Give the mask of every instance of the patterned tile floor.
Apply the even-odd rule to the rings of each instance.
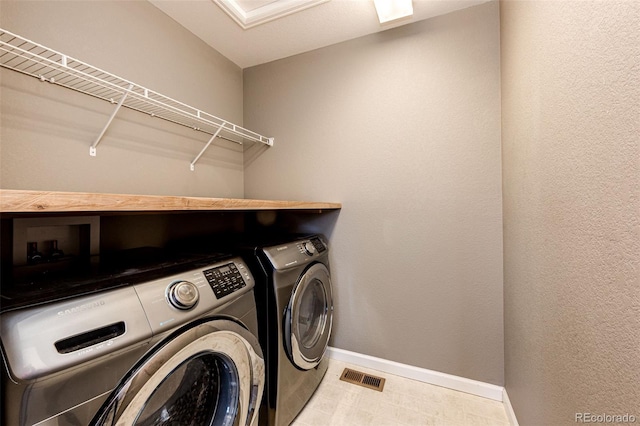
[[[507,415],[501,402],[496,401],[368,369],[331,359],[325,378],[312,398],[291,426],[358,426],[362,425],[399,426],[437,425],[446,426],[509,426]],[[344,368],[351,368],[366,373],[384,377],[386,381],[382,392],[343,382],[339,378]]]

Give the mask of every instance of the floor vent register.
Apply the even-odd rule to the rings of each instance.
[[[346,367],[340,377],[340,380],[382,392],[384,385],[386,379],[379,377],[367,374],[354,370],[347,368]]]

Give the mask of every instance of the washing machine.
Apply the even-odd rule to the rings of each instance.
[[[267,384],[261,423],[276,426],[289,425],[302,410],[319,385],[328,367],[328,360],[325,355],[332,329],[333,304],[329,259],[329,247],[325,238],[319,234],[301,237],[282,237],[262,239],[245,245],[242,253],[256,279],[256,298],[258,313],[260,319],[259,336],[267,361]]]
[[[245,262],[240,257],[218,256],[203,262],[172,264],[170,268],[152,267],[142,271],[129,268],[116,277],[111,273],[102,281],[94,277],[89,288],[86,280],[60,282],[60,300],[46,302],[34,297],[15,303],[20,292],[14,291],[0,316],[3,364],[2,381],[2,425],[172,425],[191,426],[220,425],[256,425],[265,382],[265,362],[257,336],[257,320],[254,293],[255,281]]]

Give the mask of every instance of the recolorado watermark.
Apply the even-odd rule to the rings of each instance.
[[[624,414],[607,414],[605,413],[599,414],[585,412],[581,413],[575,413],[575,423],[592,423],[596,424],[617,423],[636,423],[637,417],[634,415],[626,413]]]

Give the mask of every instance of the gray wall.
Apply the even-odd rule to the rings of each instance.
[[[507,391],[521,425],[575,425],[575,413],[634,414],[640,422],[640,133],[640,2],[539,2],[507,1],[501,4],[502,46],[502,84],[505,300],[505,379]]]
[[[503,383],[502,256],[500,117],[499,6],[494,2],[244,70],[244,124],[277,136],[275,146],[257,156],[246,156],[245,195],[251,198],[338,200],[344,204],[331,236],[336,324],[333,346],[391,360],[497,384]]]
[[[2,86],[0,186],[7,189],[32,189],[127,193],[240,197],[244,196],[242,154],[238,145],[219,139],[196,166],[196,172],[189,171],[189,164],[208,140],[208,135],[125,109],[121,110],[99,146],[97,157],[89,157],[88,150],[113,111],[114,105],[2,68],[0,72]],[[212,49],[146,1],[4,1],[0,2],[0,27],[29,39],[242,126],[242,70]]]

